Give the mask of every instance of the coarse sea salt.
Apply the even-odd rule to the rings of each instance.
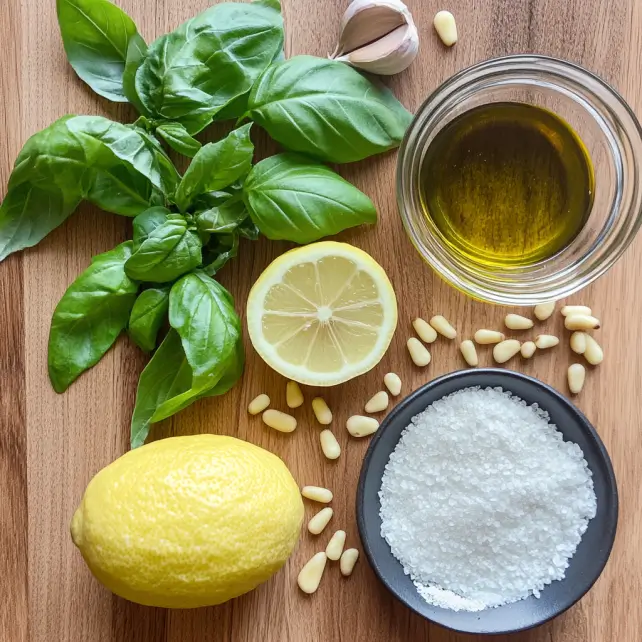
[[[464,389],[437,401],[413,418],[387,462],[380,492],[382,526],[381,533],[424,599],[431,604],[454,610],[477,611],[535,596],[550,582],[562,579],[590,519],[596,515],[596,499],[590,470],[578,444],[564,441],[562,435],[550,421],[548,413],[499,388],[476,388]]]

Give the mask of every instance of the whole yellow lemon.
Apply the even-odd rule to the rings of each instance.
[[[95,577],[114,593],[139,604],[172,608],[187,608],[218,604],[249,591],[266,580],[284,564],[297,542],[303,518],[303,505],[298,487],[284,463],[275,455],[259,447],[232,437],[209,435],[198,435],[163,439],[127,453],[99,472],[89,483],[71,524],[72,538]]]

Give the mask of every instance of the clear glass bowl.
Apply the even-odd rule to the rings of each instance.
[[[641,181],[642,129],[631,109],[617,92],[597,76],[574,64],[544,56],[520,55],[489,60],[462,71],[441,85],[421,106],[407,132],[400,149],[397,171],[397,196],[399,209],[406,231],[419,253],[448,283],[476,299],[507,305],[532,305],[565,297],[581,289],[606,272],[616,261],[632,241],[642,222],[642,186]],[[456,116],[475,107],[493,102],[519,102],[543,107],[559,115],[575,130],[588,150],[595,171],[595,191],[592,206],[585,225],[571,243],[554,256],[530,265],[490,267],[475,263],[448,244],[434,222],[424,214],[421,203],[420,170],[426,150],[437,133]]]

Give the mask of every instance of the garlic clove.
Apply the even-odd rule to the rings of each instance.
[[[343,56],[336,58],[337,61],[345,62],[353,66],[372,73],[390,75],[398,73],[406,69],[414,60],[418,52],[418,34],[415,25],[406,24],[397,28],[381,38],[370,43]]]

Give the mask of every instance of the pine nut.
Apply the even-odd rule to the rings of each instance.
[[[519,341],[514,339],[509,339],[496,344],[493,350],[493,358],[498,363],[504,363],[513,357],[520,351],[521,345]]]
[[[457,335],[456,329],[451,325],[447,319],[441,315],[435,315],[430,320],[430,325],[440,334],[445,337],[449,339],[454,339]]]
[[[521,346],[520,350],[522,357],[526,359],[531,358],[534,354],[536,350],[536,344],[532,341],[525,341]]]
[[[578,394],[582,390],[585,380],[586,371],[584,365],[577,363],[569,366],[567,374],[569,389],[572,394]]]
[[[559,338],[555,336],[551,335],[538,335],[535,340],[536,347],[539,349],[545,349],[553,347],[559,345]]]
[[[333,415],[324,399],[320,397],[317,397],[312,400],[312,408],[315,416],[318,422],[322,425],[329,425],[332,421]]]
[[[355,437],[364,437],[373,434],[379,428],[379,423],[375,418],[356,415],[351,417],[347,420],[346,425],[349,434]]]
[[[384,383],[391,395],[396,396],[400,394],[402,387],[402,382],[400,378],[397,374],[390,372],[392,373],[387,373],[384,377]]]
[[[592,365],[596,365],[600,364],[603,360],[603,351],[601,347],[595,339],[591,335],[586,335],[586,349],[584,353],[584,356],[588,363]]]
[[[308,499],[322,503],[329,503],[333,498],[333,493],[328,489],[322,487],[312,486],[304,486],[301,491],[302,496]]]
[[[479,362],[474,343],[470,340],[466,340],[460,343],[460,350],[465,360],[469,366],[473,367],[477,366]]]
[[[326,528],[333,515],[333,509],[329,507],[325,507],[313,516],[308,523],[308,529],[311,534],[318,535]]]
[[[534,314],[537,319],[541,321],[547,320],[553,313],[555,308],[556,302],[552,301],[535,306],[534,310]]]
[[[412,325],[420,339],[426,343],[433,343],[437,338],[437,331],[422,318],[417,318],[413,321]]]
[[[342,575],[346,577],[350,576],[358,559],[359,555],[359,550],[354,548],[350,548],[345,550],[341,556],[340,561],[340,570]]]
[[[252,400],[248,406],[248,411],[251,415],[255,415],[259,414],[269,407],[270,403],[270,397],[266,394],[260,394]]]
[[[334,435],[330,430],[326,429],[320,433],[320,440],[323,453],[328,460],[337,460],[341,453],[341,449],[339,444]]]
[[[565,327],[570,330],[583,330],[596,329],[600,328],[600,320],[590,315],[578,314],[574,314],[565,317]]]
[[[455,44],[458,40],[457,29],[455,19],[451,12],[442,10],[437,13],[434,18],[433,23],[436,31],[444,45],[449,47]]]
[[[430,353],[427,349],[418,339],[412,337],[407,340],[407,347],[412,360],[414,364],[420,367],[426,366],[430,363],[431,359]]]
[[[346,532],[342,530],[337,530],[328,543],[325,551],[328,559],[335,561],[339,560],[342,554],[346,539]]]
[[[499,343],[505,339],[505,335],[498,331],[483,329],[481,329],[475,332],[474,338],[475,342],[481,345],[494,344]]]
[[[313,594],[318,588],[323,575],[327,560],[326,552],[319,552],[314,555],[304,566],[299,573],[297,581],[299,587],[305,594]]]
[[[297,421],[293,416],[274,409],[268,409],[263,412],[262,418],[264,423],[275,430],[286,433],[293,432],[297,426]]]
[[[300,407],[304,402],[304,398],[302,392],[298,383],[294,381],[288,381],[286,385],[286,402],[288,407],[292,409]]]
[[[574,352],[581,355],[585,353],[587,345],[586,338],[588,336],[585,332],[576,331],[571,335],[570,342],[570,346],[573,351]]]
[[[384,410],[388,407],[389,403],[389,397],[386,391],[380,391],[373,396],[365,405],[365,412],[370,413],[375,413],[380,412]]]
[[[592,310],[590,307],[581,305],[567,305],[562,308],[561,311],[562,316],[566,317],[576,315],[585,315],[589,316],[592,315]]]
[[[506,327],[513,330],[523,330],[527,329],[532,328],[534,324],[532,320],[517,314],[507,314],[504,320]]]

